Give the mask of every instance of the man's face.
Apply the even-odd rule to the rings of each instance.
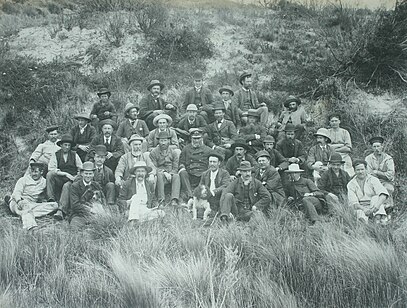
[[[138,112],[137,108],[133,108],[129,110],[128,113],[129,118],[133,120],[137,119],[138,115],[139,112]]]
[[[224,111],[222,110],[215,110],[214,115],[214,116],[217,121],[222,121],[222,120],[224,117]]]
[[[358,164],[360,165],[355,166],[355,172],[358,179],[364,179],[366,176],[366,169],[364,165],[365,164]]]
[[[332,117],[329,122],[332,129],[333,128],[338,128],[340,124],[340,119],[336,117]]]
[[[247,181],[251,179],[251,170],[240,170],[241,177],[243,181]]]
[[[43,170],[38,167],[32,167],[30,171],[31,176],[34,181],[38,181],[41,177],[43,172]]]
[[[290,140],[294,140],[295,138],[295,132],[294,132],[288,131],[290,132],[285,132],[286,139]]]
[[[103,165],[106,159],[106,155],[101,155],[96,153],[94,157],[94,161],[96,166],[99,167]]]
[[[168,128],[168,121],[165,119],[161,119],[159,120],[158,120],[157,124],[159,129],[162,130],[164,130]]]
[[[52,131],[48,133],[48,140],[54,143],[56,142],[58,137],[58,133],[56,129],[55,131]]]
[[[135,174],[136,180],[140,182],[144,180],[146,175],[147,175],[147,172],[145,168],[138,168],[135,170]]]
[[[381,143],[377,142],[376,142],[372,144],[372,148],[375,154],[381,154],[383,151],[383,147]]]
[[[263,144],[265,145],[264,146],[265,150],[270,150],[274,148],[274,144],[276,143],[272,142],[267,142]]]
[[[192,137],[191,139],[191,143],[193,147],[198,147],[202,144],[203,138],[201,137]]]
[[[243,147],[237,147],[239,146],[235,147],[235,153],[237,157],[243,157],[246,151]]]
[[[78,121],[79,127],[83,128],[88,122],[88,121],[82,118],[79,118]]]
[[[252,78],[250,77],[245,77],[242,82],[242,86],[247,89],[250,89],[252,86]]]
[[[192,120],[195,119],[196,115],[197,115],[197,111],[193,110],[188,110],[187,113],[188,118]]]
[[[293,181],[297,181],[299,180],[301,175],[299,174],[301,173],[290,173],[289,176],[290,180]]]
[[[139,155],[141,153],[142,149],[142,142],[139,140],[136,140],[132,141],[130,145],[132,153],[135,154]]]
[[[288,107],[290,111],[294,111],[297,110],[298,107],[297,102],[290,102],[288,106]]]
[[[248,124],[251,125],[249,124],[254,125],[257,121],[257,117],[252,116],[248,116]]]
[[[92,171],[84,170],[83,172],[82,170],[82,174],[83,180],[87,183],[88,183],[92,181],[94,177],[94,171]]]
[[[317,144],[322,145],[326,145],[326,138],[322,136],[316,136],[316,138]]]
[[[342,164],[340,163],[330,163],[329,165],[335,173],[338,173],[339,171],[339,169],[341,169]]]
[[[170,139],[168,138],[160,138],[158,141],[158,143],[161,149],[166,149],[168,148],[170,143]]]
[[[210,156],[209,159],[209,169],[214,172],[219,169],[220,163],[220,161],[218,157]]]
[[[102,94],[98,97],[100,97],[100,101],[104,104],[106,104],[108,102],[109,96],[108,94]]]
[[[113,127],[111,125],[105,124],[102,128],[102,132],[105,137],[110,137],[112,135],[113,131]]]
[[[203,83],[203,80],[201,79],[197,79],[195,80],[194,81],[194,85],[197,89],[198,88],[202,87]]]
[[[61,144],[61,148],[65,154],[66,153],[71,149],[71,143],[67,142]]]
[[[161,93],[161,89],[159,85],[154,85],[156,86],[151,87],[150,92],[151,92],[153,96],[157,96]]]
[[[259,166],[261,169],[265,169],[266,167],[270,165],[270,161],[267,157],[263,156],[264,157],[259,157],[257,161]]]
[[[228,91],[222,91],[221,96],[224,101],[227,101],[231,99],[231,93]]]

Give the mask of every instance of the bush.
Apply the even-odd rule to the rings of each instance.
[[[135,11],[135,15],[139,26],[142,31],[147,35],[156,30],[162,27],[166,22],[168,18],[168,12],[161,1],[154,1],[145,3],[141,6]]]
[[[119,47],[123,44],[123,41],[125,37],[126,25],[126,21],[120,13],[115,13],[114,15],[109,18],[106,22],[104,30],[104,33],[107,40],[112,46]]]

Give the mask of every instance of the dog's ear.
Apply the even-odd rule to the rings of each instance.
[[[103,206],[106,206],[106,199],[104,194],[103,191],[99,191],[100,193],[100,200],[101,198],[100,202],[101,202]]]
[[[199,185],[194,189],[193,193],[193,197],[194,196],[198,199],[202,198],[201,197],[201,193],[202,187],[204,185]]]

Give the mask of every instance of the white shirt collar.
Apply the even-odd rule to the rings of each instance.
[[[83,183],[85,187],[90,186],[91,182],[87,183],[83,180]]]

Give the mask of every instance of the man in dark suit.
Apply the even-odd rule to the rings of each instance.
[[[116,127],[116,123],[108,119],[100,122],[101,130],[101,134],[97,135],[92,141],[90,145],[89,160],[94,161],[95,147],[98,145],[105,145],[107,150],[105,165],[111,169],[114,172],[117,166],[118,162],[120,158],[124,153],[124,147],[121,139],[114,134],[114,130]]]
[[[288,123],[285,128],[285,138],[277,143],[276,147],[277,151],[283,155],[287,160],[289,164],[293,164],[293,163],[297,164],[302,165],[306,162],[306,153],[303,146],[302,142],[296,139],[295,138],[295,134],[296,128],[292,123]],[[288,169],[288,165],[287,167],[284,169]]]
[[[248,110],[247,118],[248,118],[246,126],[242,127],[239,132],[239,137],[243,139],[247,142],[250,147],[250,154],[254,154],[262,149],[262,141],[265,137],[267,132],[264,124],[258,123],[259,116],[256,110],[252,109]]]
[[[180,143],[183,141],[187,141],[188,138],[189,140],[189,130],[192,128],[198,128],[203,129],[207,126],[207,122],[205,120],[202,116],[198,114],[198,107],[194,104],[189,104],[186,109],[186,116],[182,117],[182,118],[177,125],[175,129],[176,132],[178,136]],[[182,144],[185,145],[185,143]]]
[[[107,205],[113,210],[113,206],[115,203],[116,196],[115,187],[115,180],[113,172],[110,168],[104,165],[105,159],[106,161],[107,150],[105,145],[95,145],[95,151],[94,160],[95,164],[94,181],[100,184],[106,197]]]
[[[74,126],[71,130],[71,135],[73,140],[77,145],[71,149],[76,151],[83,163],[90,149],[90,144],[93,139],[96,135],[96,128],[90,125],[91,119],[85,114],[79,114],[74,117],[78,122],[78,124]]]
[[[230,176],[228,172],[220,166],[224,158],[223,154],[218,151],[213,151],[208,158],[209,165],[209,169],[201,175],[200,185],[204,185],[209,188],[210,194],[208,200],[210,204],[212,210],[215,214],[219,210],[220,200],[223,190],[227,187],[230,182]]]
[[[242,139],[237,139],[233,144],[231,148],[231,149],[234,154],[233,156],[229,158],[226,164],[225,168],[229,173],[232,181],[233,180],[240,175],[239,167],[242,161],[249,161],[252,167],[253,166],[257,166],[257,164],[255,160],[251,155],[247,153],[249,147],[246,142]]]
[[[263,143],[263,148],[269,153],[270,157],[270,164],[275,167],[278,171],[287,169],[289,164],[287,158],[286,158],[279,152],[275,149],[275,138],[269,135],[264,138]]]
[[[237,107],[235,102],[232,99],[233,95],[234,97],[234,92],[230,86],[226,85],[219,89],[219,94],[220,94],[222,98],[222,102],[225,108],[225,119],[228,120],[232,121],[238,130],[241,126],[240,112],[238,107]]]
[[[139,112],[139,108],[132,103],[128,103],[125,107],[124,113],[125,119],[120,123],[116,133],[118,137],[122,138],[122,143],[127,144],[130,138],[134,133],[144,138],[146,138],[150,132],[145,122],[138,118]]]
[[[90,119],[92,120],[92,124],[96,129],[98,126],[100,121],[107,119],[112,119],[115,123],[117,120],[117,116],[115,107],[112,102],[109,101],[109,100],[111,96],[111,92],[106,88],[101,88],[97,94],[100,100],[96,103],[94,104],[90,114]]]

